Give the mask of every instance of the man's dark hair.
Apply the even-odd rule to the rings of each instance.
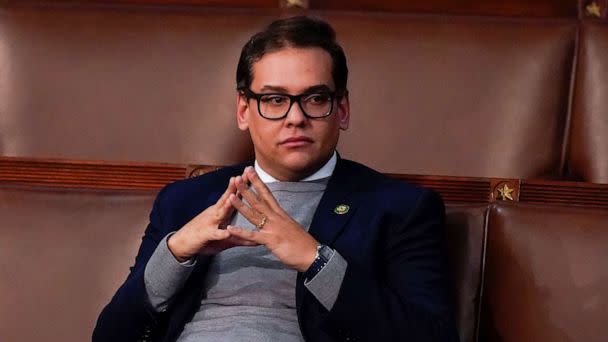
[[[345,55],[340,45],[336,42],[334,29],[329,24],[322,20],[305,16],[296,16],[274,21],[262,31],[254,35],[243,47],[238,64],[236,73],[237,89],[249,88],[253,79],[252,70],[253,64],[262,58],[265,54],[288,47],[300,48],[317,47],[327,51],[332,59],[332,75],[338,96],[346,95],[348,71]]]

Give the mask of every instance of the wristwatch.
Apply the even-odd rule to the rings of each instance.
[[[315,277],[323,268],[328,262],[333,255],[334,250],[327,246],[322,244],[317,245],[317,250],[315,259],[311,265],[308,269],[304,274],[305,281],[309,281]]]

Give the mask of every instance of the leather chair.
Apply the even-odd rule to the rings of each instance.
[[[0,155],[73,159],[139,161],[185,163],[232,164],[252,157],[252,148],[247,135],[237,130],[235,114],[236,93],[235,72],[240,50],[250,35],[278,16],[271,14],[208,10],[166,10],[123,6],[102,8],[90,6],[55,7],[51,6],[8,7],[3,10],[0,25],[0,67],[4,75],[0,80]]]
[[[575,37],[577,28],[575,22],[567,20],[537,20],[434,16],[322,13],[335,27],[347,53],[350,65],[351,127],[341,138],[340,149],[344,156],[363,161],[385,172],[395,173],[520,178],[557,177],[559,173]]]
[[[0,325],[0,335],[3,341],[51,341],[80,342],[90,340],[92,331],[99,313],[128,274],[128,268],[132,264],[144,230],[148,221],[147,217],[155,195],[154,191],[110,191],[60,190],[2,186],[0,190],[0,216],[2,220],[0,231]]]
[[[557,206],[496,204],[491,208],[489,216],[482,301],[481,324],[481,341],[501,341],[505,342],[526,341],[604,341],[608,333],[608,310],[608,248],[608,231],[606,225],[608,214],[606,210]]]
[[[454,290],[455,306],[456,310],[455,316],[458,326],[461,342],[472,342],[477,341],[477,331],[481,298],[483,262],[486,227],[487,205],[450,204],[446,209],[446,238],[448,254],[448,258]]]
[[[243,11],[220,9],[185,10],[121,6],[100,8],[85,5],[69,7],[5,6],[0,27],[0,67],[8,71],[0,81],[0,104],[4,118],[0,123],[0,155],[51,158],[147,161],[180,163],[229,164],[252,158],[252,149],[246,135],[237,130],[235,122],[235,69],[240,49],[249,35],[280,16],[278,12]],[[382,171],[395,173],[526,178],[559,176],[577,22],[572,20],[481,18],[471,17],[317,12],[333,24],[349,58],[352,117],[351,129],[342,136],[339,148],[345,157],[361,160]]]
[[[608,94],[608,25],[595,22],[586,22],[581,29],[576,78],[576,82],[571,120],[568,162],[569,171],[574,178],[589,182],[602,183],[608,183],[608,113],[606,109],[608,105],[606,94]]]

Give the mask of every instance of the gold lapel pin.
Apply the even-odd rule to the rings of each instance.
[[[341,205],[336,206],[334,210],[335,213],[339,215],[341,215],[345,214],[349,211],[350,207],[348,205],[344,204],[339,204]]]

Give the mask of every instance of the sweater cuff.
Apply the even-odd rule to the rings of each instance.
[[[196,263],[196,259],[190,260],[180,263],[173,255],[169,249],[167,243],[168,238],[175,232],[172,232],[163,238],[149,260],[145,268],[144,275],[144,281],[147,295],[150,303],[157,312],[162,312],[166,310],[171,300],[177,292],[181,289],[192,272]]]
[[[304,283],[305,286],[326,309],[330,311],[334,304],[338,296],[348,264],[346,260],[334,249],[334,253],[324,267],[310,280]]]

